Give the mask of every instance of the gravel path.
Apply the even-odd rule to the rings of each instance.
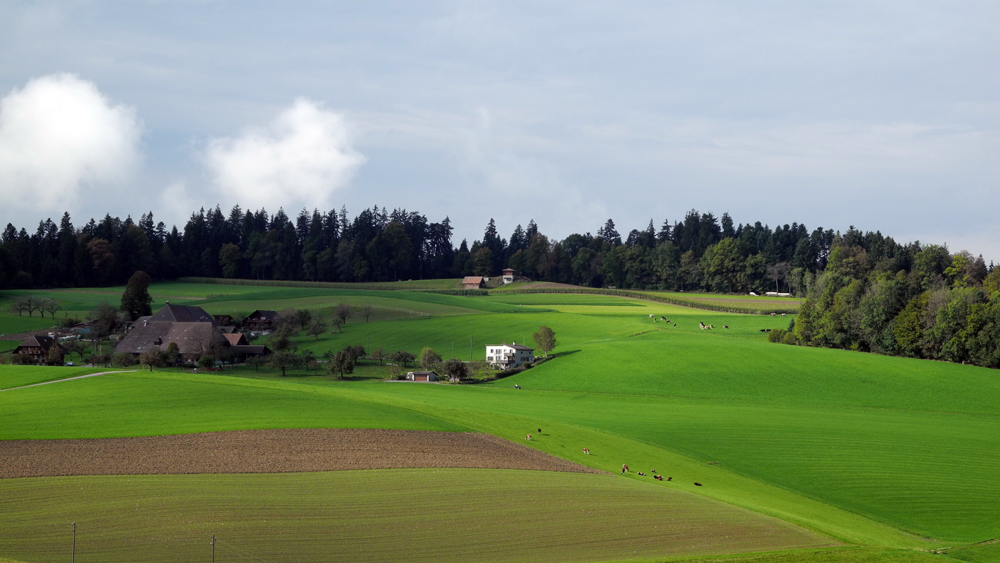
[[[6,389],[0,389],[0,392],[9,391],[14,391],[14,390],[62,382],[99,376],[115,373],[127,373],[134,372],[134,370],[130,371],[109,371],[83,375],[60,379],[32,384]]]
[[[20,440],[0,441],[0,478],[87,475],[317,472],[322,471],[397,468],[467,468],[516,469],[597,473],[601,472],[488,434],[366,429],[276,429],[272,430],[248,430],[148,437],[66,440]]]

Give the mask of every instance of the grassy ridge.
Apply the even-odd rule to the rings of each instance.
[[[586,288],[534,288],[529,286],[524,288],[494,290],[490,291],[491,295],[540,294],[585,294],[604,295],[637,299],[727,313],[756,314],[785,313],[797,313],[799,306],[798,302],[755,301],[759,298],[719,297],[712,299],[693,298],[684,293]]]
[[[265,381],[209,375],[136,372],[104,376],[0,393],[0,439],[79,438],[151,435],[261,428],[388,428],[426,430],[461,431],[467,427],[437,419],[433,415],[403,409],[353,396],[347,388],[322,389],[310,386],[298,386],[280,381]]]
[[[0,389],[9,389],[37,383],[59,380],[82,375],[104,371],[98,368],[74,367],[21,366],[4,366],[0,371]]]
[[[216,534],[218,561],[232,561],[239,555],[270,561],[596,561],[782,549],[829,545],[830,541],[777,520],[692,495],[610,476],[517,471],[444,469],[356,471],[302,474],[97,477],[19,479],[0,483],[0,553],[25,560],[51,560],[66,555],[66,522],[78,522],[77,553],[81,560],[147,562],[207,559],[210,555],[209,539]]]
[[[282,287],[363,290],[397,291],[412,290],[441,290],[460,289],[461,278],[449,279],[414,280],[390,282],[349,283],[300,281],[288,280],[260,280],[194,277],[183,277],[176,280],[182,283],[207,284],[215,284],[231,286],[249,286]]]

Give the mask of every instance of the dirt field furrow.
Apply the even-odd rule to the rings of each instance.
[[[0,441],[0,478],[88,475],[190,474],[227,473],[274,473],[396,468],[463,468],[516,469],[597,473],[601,472],[488,434],[366,429],[278,429],[274,430],[249,430],[148,437],[60,440],[22,440]]]

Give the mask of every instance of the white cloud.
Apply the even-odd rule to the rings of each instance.
[[[275,212],[280,206],[293,211],[298,206],[326,208],[331,205],[334,192],[348,185],[365,158],[351,146],[351,132],[342,115],[327,110],[313,102],[300,98],[276,116],[266,128],[249,129],[236,138],[213,139],[208,145],[205,160],[223,197],[248,209],[263,207]]]
[[[122,105],[115,105],[102,94],[94,84],[71,74],[55,74],[30,80],[22,89],[15,89],[0,101],[0,188],[5,204],[17,208],[56,212],[70,208],[82,195],[89,197],[103,195],[108,188],[119,187],[132,175],[140,159],[138,147],[141,134],[141,127],[133,109]]]

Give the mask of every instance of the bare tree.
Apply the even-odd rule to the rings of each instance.
[[[367,324],[373,314],[373,307],[369,304],[365,304],[362,308],[362,314],[364,317]]]
[[[787,262],[780,262],[775,264],[774,264],[767,267],[767,275],[772,279],[773,279],[776,285],[776,292],[780,292],[779,285],[780,280],[786,280],[791,271],[791,265]]]
[[[43,311],[48,312],[53,319],[56,312],[62,308],[58,301],[54,299],[44,299],[40,308],[40,310],[45,310]]]
[[[352,317],[352,312],[350,306],[344,303],[339,303],[334,311],[334,318],[341,320],[340,325],[346,324],[347,320]]]
[[[317,318],[313,318],[310,322],[306,330],[308,335],[314,336],[314,340],[318,340],[318,336],[326,331],[327,327]]]

